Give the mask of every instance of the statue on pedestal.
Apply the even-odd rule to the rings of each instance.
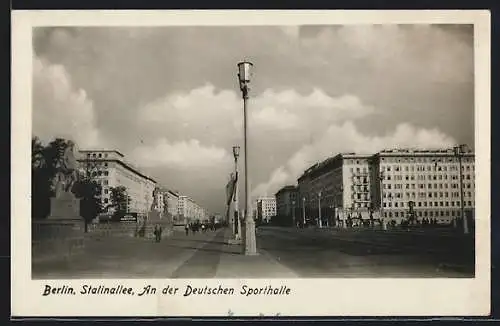
[[[74,155],[75,145],[72,141],[69,141],[67,146],[61,154],[60,159],[55,165],[56,169],[55,177],[52,181],[53,190],[55,191],[55,197],[51,199],[51,211],[48,219],[81,219],[80,212],[80,199],[75,198],[72,192],[71,193],[73,186],[78,179],[77,162]]]
[[[74,152],[75,148],[74,149],[75,144],[71,141],[69,141],[67,146],[62,154],[60,160],[56,164],[56,172],[55,176],[53,180],[53,188],[55,192],[55,197],[60,198],[64,194],[70,193],[72,189],[74,184],[78,179],[77,163]]]

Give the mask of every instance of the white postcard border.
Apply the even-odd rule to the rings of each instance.
[[[490,310],[490,16],[489,11],[250,11],[13,11],[12,19],[12,117],[11,244],[12,263],[11,268],[12,316],[224,316],[232,313],[239,316],[272,315],[363,316],[420,316],[435,315],[452,316],[489,314]],[[265,279],[151,280],[73,280],[39,281],[31,280],[30,153],[31,130],[32,26],[68,26],[73,25],[94,26],[234,25],[367,24],[386,24],[390,23],[461,23],[474,24],[475,52],[475,83],[476,214],[476,277],[472,279]],[[243,284],[254,287],[287,285],[291,290],[291,295],[250,297],[234,296],[208,296],[187,297],[162,295],[142,296],[41,296],[45,284],[74,286],[77,290],[84,284],[113,286],[119,284],[139,289],[149,284],[158,288],[169,285],[184,289],[186,285],[234,287],[237,293]]]

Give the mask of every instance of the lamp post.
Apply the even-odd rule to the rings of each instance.
[[[245,179],[245,240],[244,251],[245,255],[257,255],[255,227],[255,222],[252,217],[250,197],[250,190],[248,174],[248,156],[247,133],[247,117],[249,93],[249,86],[251,74],[251,71],[253,64],[247,61],[238,63],[238,72],[239,86],[242,93],[244,122],[243,126],[244,130],[244,157]]]
[[[234,193],[233,202],[234,200],[234,222],[235,224],[233,228],[233,234],[236,240],[241,238],[241,224],[239,210],[239,188],[238,186],[239,182],[238,159],[240,150],[240,146],[233,146],[233,153],[235,165],[235,175],[236,179]]]
[[[454,153],[457,158],[458,158],[459,164],[459,170],[460,192],[460,204],[461,216],[463,220],[463,224],[464,234],[468,234],[469,233],[468,222],[466,217],[464,213],[463,194],[463,183],[462,162],[462,157],[465,152],[465,149],[466,145],[462,144],[461,145],[455,146],[454,149]]]
[[[305,199],[306,201],[305,197],[302,198],[303,206],[302,204],[303,212],[303,227],[305,227],[306,223],[305,208]]]
[[[384,172],[381,168],[379,172],[380,190],[380,205],[379,209],[380,215],[380,219],[382,223],[382,229],[386,231],[386,227],[383,210],[383,186]]]
[[[296,224],[295,209],[295,200],[292,200],[292,215],[293,223],[293,227],[296,227],[297,223]]]
[[[319,228],[322,228],[322,224],[321,207],[321,190],[318,194],[318,222]]]
[[[409,216],[410,224],[413,225],[417,223],[417,221],[415,216],[414,207],[415,203],[414,201],[410,201],[408,202],[409,212]]]
[[[336,226],[335,215],[335,207],[332,203],[332,205],[330,205],[331,213],[331,217],[329,218],[327,227],[332,227]]]

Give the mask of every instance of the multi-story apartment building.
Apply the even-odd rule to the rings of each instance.
[[[197,204],[194,200],[187,196],[180,195],[178,198],[178,219],[182,221],[194,222],[195,220],[203,221],[207,219],[207,211]]]
[[[272,217],[276,216],[276,198],[274,197],[262,197],[257,199],[257,219],[261,220],[264,223],[269,223]]]
[[[124,155],[116,150],[79,150],[80,158],[78,159],[80,171],[89,176],[102,186],[101,200],[104,207],[110,204],[111,187],[125,186],[128,197],[127,211],[138,213],[139,216],[147,216],[153,202],[153,193],[156,186],[156,181],[142,172],[124,159]]]
[[[388,150],[375,154],[372,159],[373,175],[378,181],[373,188],[375,194],[373,203],[375,207],[382,208],[384,218],[399,220],[407,215],[411,204],[416,218],[434,219],[442,223],[448,223],[456,218],[461,218],[460,189],[460,164],[462,169],[463,209],[466,214],[473,217],[475,204],[475,155],[470,151],[464,154],[459,165],[458,158],[451,149],[429,151],[415,150]]]
[[[320,207],[323,222],[335,224],[337,220],[343,221],[348,217],[366,219],[372,217],[376,219],[393,220],[397,223],[409,217],[410,213],[417,219],[434,219],[439,223],[449,223],[460,216],[460,187],[459,162],[452,149],[434,150],[420,150],[402,149],[400,150],[385,150],[372,155],[361,155],[353,153],[339,154],[309,168],[298,180],[298,191],[299,201],[302,201],[302,213],[306,219],[317,221]],[[463,178],[463,201],[464,209],[469,215],[473,214],[474,203],[474,153],[466,152],[461,159]]]
[[[335,225],[337,218],[342,219],[343,215],[346,210],[355,210],[360,214],[366,214],[370,205],[371,196],[370,195],[369,160],[371,156],[352,153],[341,153],[309,168],[298,180],[298,195],[302,210],[302,220],[306,220],[309,223],[317,223],[321,208],[321,218],[324,225]]]
[[[285,225],[295,225],[296,221],[300,218],[300,204],[297,199],[297,186],[287,185],[282,188],[276,192],[275,196],[276,200],[276,215],[280,224]]]

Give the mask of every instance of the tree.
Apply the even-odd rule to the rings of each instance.
[[[102,212],[101,195],[101,186],[96,182],[92,180],[84,179],[80,179],[74,184],[73,191],[76,197],[80,199],[80,215],[84,218],[85,226],[85,232],[89,231],[88,230],[88,225],[96,216]]]
[[[47,217],[50,212],[50,198],[53,194],[51,192],[51,182],[52,176],[49,170],[45,156],[46,152],[46,148],[36,136],[32,140],[32,182],[31,186],[32,214],[32,218],[39,219]]]
[[[107,208],[111,208],[113,211],[113,217],[121,216],[122,215],[127,212],[128,197],[126,189],[124,186],[120,186],[116,187],[111,187],[110,190],[110,202]]]
[[[33,218],[46,218],[50,213],[50,198],[55,195],[52,186],[52,181],[55,175],[57,164],[62,158],[64,151],[68,145],[68,140],[60,138],[55,139],[45,146],[41,142],[36,136],[32,140],[32,214]],[[100,198],[101,189],[97,183],[84,175],[79,178],[75,183],[72,190],[76,197],[81,199],[80,204],[80,214],[84,219],[86,232],[88,223],[100,213],[102,209]]]

